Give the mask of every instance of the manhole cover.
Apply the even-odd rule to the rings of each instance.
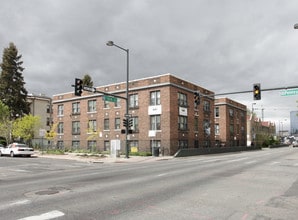
[[[25,196],[31,197],[40,196],[47,196],[69,192],[70,190],[69,188],[63,187],[51,187],[49,188],[40,190],[31,192],[25,193]]]
[[[59,191],[57,190],[42,190],[44,191],[39,191],[34,194],[41,195],[51,195],[59,193]]]

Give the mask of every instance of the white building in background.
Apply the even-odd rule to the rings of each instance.
[[[27,96],[27,101],[30,105],[29,104],[30,110],[30,114],[34,116],[39,116],[40,118],[41,126],[40,124],[40,129],[35,132],[33,141],[32,142],[33,146],[37,145],[42,146],[44,146],[48,144],[47,140],[43,138],[43,136],[46,132],[50,130],[50,128],[52,121],[52,99],[42,94],[39,95],[29,94]]]
[[[291,111],[290,114],[290,134],[294,136],[298,137],[298,111]]]

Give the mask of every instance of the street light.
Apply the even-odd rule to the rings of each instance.
[[[114,46],[126,52],[127,56],[127,69],[126,86],[126,112],[125,117],[127,120],[128,122],[129,118],[129,101],[128,103],[129,97],[128,93],[129,91],[129,49],[126,49],[120,46],[119,46],[112,41],[109,41],[105,44],[108,46]],[[125,127],[126,133],[125,131],[126,137],[125,141],[126,149],[126,158],[129,158],[129,154],[128,137],[128,126]]]

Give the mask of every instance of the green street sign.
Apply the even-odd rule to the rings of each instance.
[[[104,95],[103,98],[104,101],[115,102],[116,103],[117,102],[117,98],[116,97]]]
[[[298,95],[298,88],[296,89],[289,89],[281,91],[281,96],[289,96]]]

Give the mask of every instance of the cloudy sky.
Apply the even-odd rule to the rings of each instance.
[[[169,73],[218,93],[252,90],[253,83],[261,83],[261,87],[265,89],[298,85],[298,31],[292,27],[298,22],[298,0],[292,0],[21,0],[0,0],[0,38],[1,58],[4,50],[13,41],[22,56],[24,70],[23,74],[28,92],[36,94],[42,93],[51,96],[58,93],[71,92],[74,78],[89,74],[97,86],[126,81],[126,53],[117,48],[105,46],[107,41],[111,40],[130,51],[130,79],[135,79]],[[281,96],[279,91],[262,92],[262,101],[253,101],[252,93],[226,96],[247,105],[250,110],[253,102],[258,116],[270,121],[275,122],[278,128],[286,129],[289,124],[290,111],[296,111],[298,96]]]

